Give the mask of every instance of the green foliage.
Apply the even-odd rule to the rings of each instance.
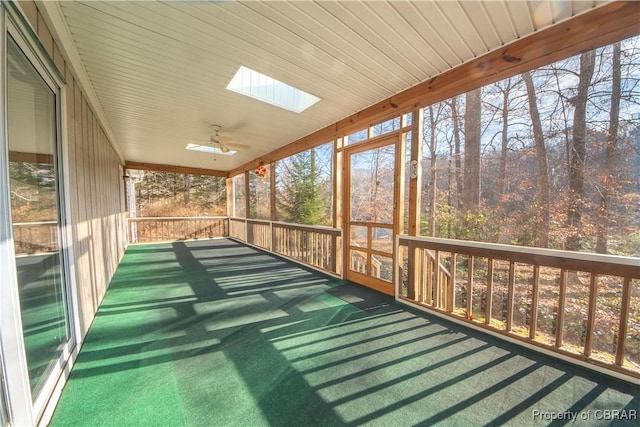
[[[614,240],[609,242],[609,250],[610,254],[617,255],[621,255],[639,257],[640,255],[640,233],[633,233],[622,237],[618,240]]]
[[[293,223],[316,225],[327,224],[327,212],[331,195],[326,191],[327,185],[326,178],[319,173],[315,150],[308,150],[290,157],[286,160],[282,182],[278,196],[279,210],[284,220]]]
[[[497,240],[499,219],[495,213],[491,210],[482,208],[475,212],[471,211],[461,212],[451,207],[444,206],[436,212],[436,237],[452,238],[454,239],[492,242]]]

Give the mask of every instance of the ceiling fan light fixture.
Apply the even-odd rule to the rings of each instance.
[[[225,152],[221,147],[216,146],[209,144],[198,144],[190,143],[185,147],[187,150],[191,150],[203,152],[216,155],[217,154],[225,155],[230,157],[238,152],[236,150],[232,150],[227,147]]]

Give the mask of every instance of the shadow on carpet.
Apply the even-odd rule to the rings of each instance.
[[[397,426],[563,425],[571,420],[552,420],[562,414],[589,415],[572,425],[610,425],[614,421],[602,419],[603,410],[631,411],[639,409],[638,386],[576,367],[408,308],[385,295],[319,273],[228,239],[129,246],[95,319],[52,420],[51,426],[346,426],[366,425]],[[637,425],[637,420],[618,420],[614,425]]]

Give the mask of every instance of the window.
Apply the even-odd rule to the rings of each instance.
[[[246,67],[242,65],[228,85],[227,89],[261,101],[299,114],[320,100],[320,98],[310,94]]]
[[[640,216],[637,208],[640,198],[638,189],[640,90],[637,83],[640,79],[640,37],[635,37],[538,68],[424,108],[423,113],[423,212],[422,235],[522,245],[636,256],[640,256]]]
[[[327,143],[291,156],[276,162],[276,181],[277,219],[286,222],[313,225],[332,225],[332,194],[333,190],[332,169],[333,143]]]
[[[250,218],[256,219],[269,220],[271,219],[271,198],[270,194],[271,188],[271,181],[269,175],[271,169],[269,164],[265,164],[264,167],[268,173],[263,177],[259,177],[254,171],[250,171],[249,176],[250,215]]]
[[[236,217],[245,218],[247,213],[246,210],[246,199],[245,178],[245,174],[239,174],[232,179],[233,205],[232,216]]]

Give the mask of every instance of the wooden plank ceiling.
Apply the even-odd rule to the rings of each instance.
[[[128,161],[229,171],[408,88],[511,42],[600,5],[601,1],[459,1],[222,1],[218,2],[94,1],[58,2],[57,7],[63,17],[88,77],[116,139],[115,143]],[[268,105],[225,89],[241,64],[320,97],[321,101],[299,114]],[[222,134],[251,147],[230,157],[189,151],[185,147],[189,139],[208,140],[212,124],[221,125]]]

